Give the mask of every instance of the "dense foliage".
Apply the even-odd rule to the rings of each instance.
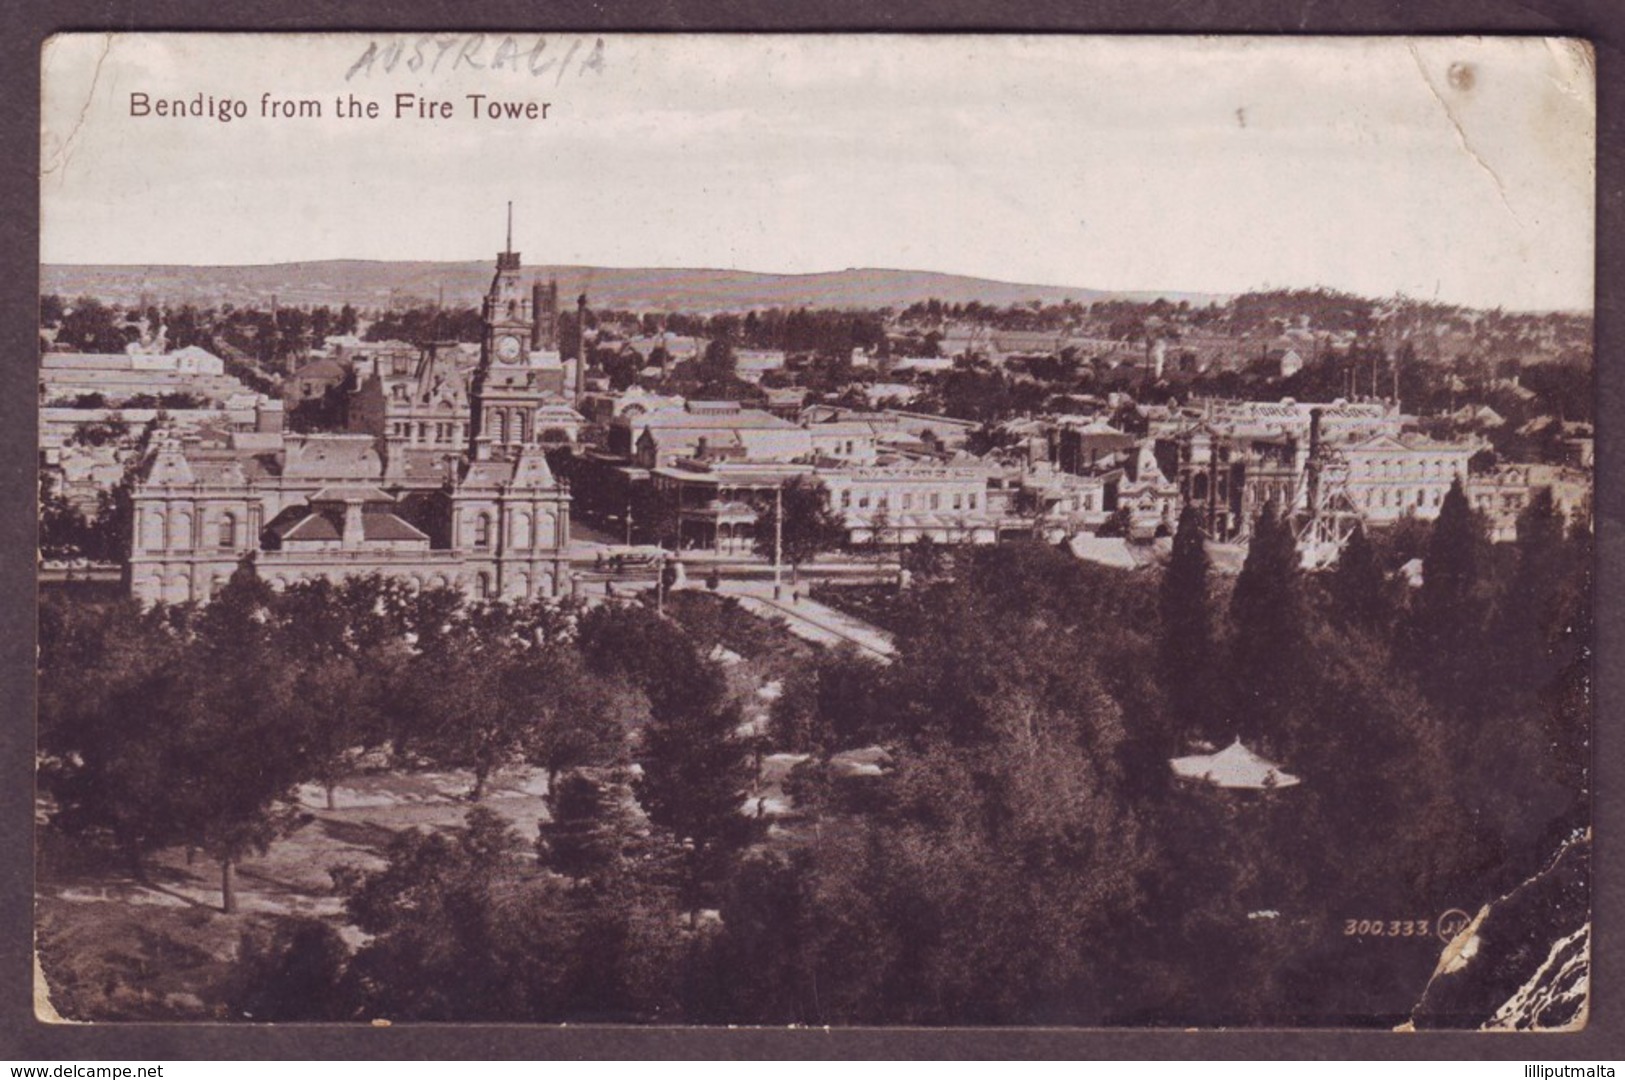
[[[1518,884],[1589,814],[1590,536],[1568,531],[1544,499],[1524,514],[1516,543],[1493,551],[1457,494],[1425,537],[1424,586],[1397,585],[1393,538],[1356,536],[1330,572],[1300,571],[1284,524],[1266,512],[1239,580],[1213,581],[1192,523],[1183,523],[1167,570],[1126,573],[1094,566],[1037,543],[958,551],[891,598],[897,657],[885,666],[849,652],[786,649],[744,628],[740,609],[702,590],[675,594],[665,618],[642,606],[467,605],[451,593],[410,594],[380,579],[267,591],[247,565],[208,609],[47,604],[42,611],[41,747],[56,829],[121,848],[135,864],[161,846],[192,844],[230,865],[299,823],[288,794],[299,783],[331,784],[369,755],[469,770],[476,800],[490,773],[521,761],[549,771],[549,814],[529,838],[477,804],[457,831],[397,833],[380,868],[337,875],[347,921],[369,936],[353,949],[322,920],[294,919],[245,939],[233,1006],[256,1019],[605,1020],[835,1024],[1383,1024],[1404,1018],[1438,957],[1436,940],[1372,942],[1344,934],[1350,917],[1430,919],[1451,906],[1471,911]],[[1302,782],[1247,792],[1174,779],[1167,760],[1240,739]],[[713,655],[724,642],[774,663],[783,680],[762,734],[747,736],[736,689]],[[769,827],[749,809],[763,753],[797,755],[785,786],[795,810]]]

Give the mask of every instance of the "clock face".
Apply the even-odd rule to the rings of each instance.
[[[512,361],[520,355],[520,343],[518,339],[510,335],[505,335],[498,338],[496,342],[496,351],[499,358],[504,361]]]

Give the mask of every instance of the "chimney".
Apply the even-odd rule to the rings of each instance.
[[[1309,457],[1306,467],[1307,479],[1307,509],[1312,520],[1318,519],[1320,507],[1319,475],[1321,466],[1320,455],[1321,450],[1323,409],[1313,408],[1310,415],[1309,442]]]
[[[545,293],[545,287],[539,282],[533,282],[532,289],[532,302],[531,306],[533,317],[531,348],[534,351],[544,348]]]
[[[554,350],[558,348],[557,326],[558,322],[558,292],[556,280],[551,280],[545,285],[540,282],[533,282],[532,293],[533,331],[532,348],[536,350]]]
[[[259,433],[281,433],[284,429],[285,410],[282,401],[263,397],[255,404],[255,431]]]
[[[578,295],[577,304],[577,363],[575,379],[574,398],[575,408],[579,411],[581,406],[587,362],[587,353],[586,334],[587,296],[585,292]]]
[[[363,503],[359,497],[352,497],[345,500],[345,513],[342,534],[341,547],[346,550],[361,548],[364,538]]]

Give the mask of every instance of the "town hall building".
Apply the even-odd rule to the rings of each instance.
[[[484,303],[484,330],[476,367],[467,381],[457,377],[453,355],[429,349],[410,370],[388,371],[367,394],[377,402],[362,430],[329,434],[297,434],[283,430],[280,410],[265,409],[251,430],[156,432],[154,453],[133,492],[134,516],[127,584],[143,603],[206,601],[224,585],[244,555],[254,554],[259,574],[277,588],[314,577],[334,580],[377,573],[403,579],[413,588],[452,587],[475,599],[524,599],[557,595],[566,587],[571,496],[548,466],[543,444],[558,434],[547,418],[560,410],[563,370],[556,347],[556,297],[551,286],[526,288],[510,232]]]

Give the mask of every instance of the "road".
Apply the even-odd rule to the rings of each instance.
[[[830,646],[848,643],[855,645],[863,655],[888,664],[895,654],[895,645],[891,635],[880,628],[804,596],[792,599],[792,592],[785,587],[780,598],[775,598],[772,582],[729,580],[722,583],[718,592],[735,598],[747,610],[763,618],[781,618],[791,632],[808,641]]]

